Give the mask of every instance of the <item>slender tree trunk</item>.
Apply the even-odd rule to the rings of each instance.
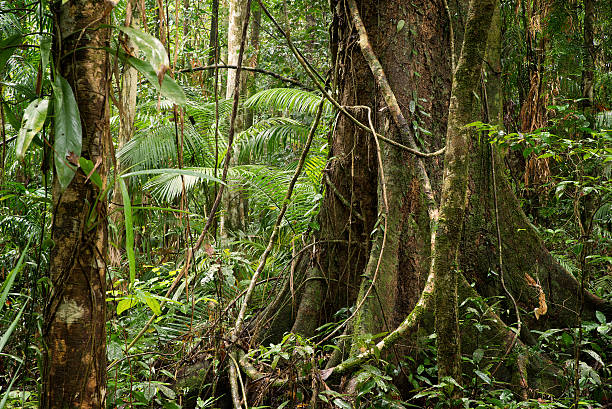
[[[262,12],[257,2],[253,3],[252,2],[251,29],[249,41],[250,55],[247,61],[247,66],[250,67],[256,68],[258,63],[260,50],[260,31]],[[257,72],[245,72],[246,80],[246,86],[247,98],[253,95],[256,91],[256,80]],[[245,109],[244,127],[247,129],[253,124],[253,114],[251,110]]]
[[[234,181],[230,181],[227,188],[224,193],[223,202],[223,206],[224,212],[221,219],[220,226],[220,234],[223,240],[227,240],[230,232],[235,230],[244,229],[246,219],[245,204],[240,191],[239,184]],[[247,0],[230,0],[228,22],[228,52],[227,63],[230,65],[237,65],[239,50],[242,38],[242,28],[246,12]],[[235,92],[242,93],[245,87],[245,82],[246,76],[241,76],[238,90],[234,89],[237,70],[230,70],[227,70],[227,78],[226,99],[230,99],[234,97]],[[236,129],[238,132],[244,130],[244,114],[239,114],[236,119]],[[232,154],[230,165],[236,164],[239,152],[235,150]]]
[[[121,104],[121,109],[119,113],[119,128],[117,146],[117,152],[131,139],[135,131],[134,126],[136,108],[138,84],[138,71],[129,64],[125,64],[123,74],[121,78],[121,87],[119,99],[119,104]],[[120,158],[116,157],[116,167],[115,172],[115,186],[112,199],[109,205],[109,215],[113,223],[115,230],[112,236],[113,244],[109,248],[110,265],[114,268],[121,268],[121,263],[122,253],[120,249],[124,248],[125,232],[123,206],[123,199],[118,182],[118,177],[123,170]],[[138,26],[139,20],[139,13],[135,0],[127,2],[125,25],[129,27]],[[132,54],[137,55],[139,49],[134,42],[127,36],[122,36],[126,50],[132,50]]]
[[[103,199],[95,209],[91,208],[100,192],[79,169],[69,186],[62,192],[56,177],[53,184],[53,212],[52,237],[54,244],[50,257],[51,295],[45,311],[44,339],[45,343],[43,384],[41,408],[104,408],[106,392],[105,309],[105,281],[107,237],[106,224],[106,203]],[[109,71],[107,51],[110,30],[99,26],[109,23],[108,15],[112,6],[107,1],[73,0],[57,6],[55,13],[57,25],[56,66],[72,86],[79,108],[83,132],[82,145],[82,156],[96,163],[100,160],[99,174],[105,175],[104,146],[110,140],[109,129],[108,81]],[[95,224],[88,224],[90,212],[95,216]]]
[[[219,0],[212,0],[211,19],[210,33],[209,40],[209,50],[208,65],[216,65],[219,60],[218,28],[219,10]],[[214,76],[215,69],[211,68],[209,71],[209,76],[212,77]]]
[[[594,71],[595,50],[594,39],[594,28],[593,28],[595,16],[595,4],[596,0],[584,0],[584,33],[583,60],[582,83],[582,88],[583,106],[593,106]]]
[[[242,29],[243,22],[246,15],[246,0],[230,0],[229,3],[228,28],[228,35],[227,46],[228,50],[227,63],[229,65],[237,65],[239,49],[241,41]],[[228,70],[227,76],[226,99],[233,99],[236,70]]]

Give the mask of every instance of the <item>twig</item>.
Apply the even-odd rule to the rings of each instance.
[[[255,72],[271,76],[282,81],[291,83],[304,89],[310,91],[314,90],[312,87],[305,85],[297,80],[287,77],[281,75],[274,72],[254,67],[242,66],[241,70]],[[228,69],[237,69],[237,65],[230,65],[224,64],[222,65],[211,65],[188,68],[182,69],[177,71],[177,73],[188,73],[208,70],[213,68]]]

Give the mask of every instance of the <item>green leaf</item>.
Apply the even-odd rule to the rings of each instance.
[[[169,68],[169,59],[165,49],[160,40],[155,37],[134,28],[126,27],[119,27],[119,30],[130,36],[131,39],[134,43],[145,55],[147,60],[154,70],[158,79],[159,84],[161,84],[165,73]]]
[[[51,48],[51,36],[45,35],[41,40],[40,44],[41,62],[41,69],[44,75],[44,73],[49,61],[50,52]]]
[[[24,112],[24,113],[16,144],[16,151],[17,157],[21,160],[23,160],[26,152],[33,138],[43,127],[47,115],[49,100],[47,99],[38,98],[30,103]]]
[[[117,315],[119,315],[123,312],[131,308],[137,304],[137,300],[130,296],[128,297],[123,299],[118,302],[117,307]]]
[[[138,291],[137,295],[140,300],[148,305],[150,309],[154,312],[154,314],[158,316],[161,315],[161,308],[159,303],[150,293],[146,292]]]
[[[79,164],[81,168],[86,175],[90,175],[89,177],[92,182],[102,191],[103,186],[102,179],[98,172],[94,170],[94,166],[93,162],[85,158],[81,157],[79,159]]]
[[[585,350],[584,352],[588,354],[594,359],[603,367],[605,367],[605,365],[600,355],[594,351],[592,350]]]
[[[135,266],[136,266],[134,250],[134,236],[132,215],[131,202],[125,182],[123,178],[119,178],[119,182],[123,200],[126,235],[126,240],[125,245],[129,264],[130,284],[133,285],[135,280]]]
[[[474,370],[475,374],[481,378],[485,383],[489,384],[491,383],[491,379],[488,374],[478,370]]]
[[[21,45],[24,37],[20,34],[16,34],[0,41],[0,73],[4,71],[6,64],[8,60],[14,52],[17,46]]]
[[[193,170],[185,169],[179,169],[165,168],[163,169],[152,169],[132,172],[122,175],[122,179],[123,178],[140,175],[168,174],[172,174],[190,176],[194,176],[203,179],[218,183],[224,184],[221,180],[205,173]]]
[[[352,406],[347,402],[339,398],[335,398],[333,402],[336,406],[341,408],[344,409],[352,409]]]
[[[605,324],[606,323],[606,319],[605,314],[600,311],[596,311],[595,314],[597,319],[601,324]]]
[[[53,84],[54,96],[54,110],[55,140],[54,144],[55,164],[57,175],[61,188],[65,189],[72,180],[75,174],[76,169],[68,163],[67,157],[80,157],[82,146],[82,134],[81,121],[78,107],[71,87],[68,81],[55,72],[55,80]]]
[[[20,122],[14,114],[10,107],[10,105],[6,103],[2,103],[4,111],[5,115],[6,113],[6,118],[12,127],[16,130],[20,129]]]
[[[473,360],[476,364],[480,363],[482,359],[484,356],[484,350],[479,348],[480,349],[476,349],[473,354]]]
[[[166,75],[160,87],[157,75],[152,65],[146,61],[144,61],[134,57],[127,57],[125,60],[142,74],[157,90],[163,96],[171,100],[178,105],[185,105],[187,101],[183,90],[170,76]]]
[[[15,267],[11,271],[7,276],[2,284],[1,288],[0,299],[0,312],[2,311],[10,290],[18,273],[20,272],[24,264],[24,258],[27,253],[32,237],[31,236]]]
[[[403,20],[399,20],[397,24],[397,31],[398,33],[404,28],[405,24],[405,20],[401,19]]]

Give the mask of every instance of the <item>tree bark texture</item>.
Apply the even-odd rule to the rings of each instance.
[[[469,153],[472,145],[473,130],[465,126],[474,120],[474,108],[476,91],[480,83],[482,63],[487,43],[487,38],[496,2],[492,0],[471,0],[462,49],[454,75],[449,108],[443,180],[441,192],[439,221],[436,230],[432,233],[435,237],[430,269],[435,278],[435,326],[437,337],[438,380],[448,375],[459,382],[462,376],[458,309],[457,286],[460,267],[457,262],[457,254],[464,222],[469,164],[470,157]]]
[[[223,196],[223,212],[220,224],[220,234],[223,240],[227,240],[231,232],[245,229],[248,212],[246,200],[241,192],[240,183],[235,180],[230,180]],[[240,45],[242,40],[242,30],[243,24],[246,14],[247,0],[231,0],[229,4],[228,27],[228,52],[227,63],[232,66],[237,64]],[[240,80],[238,90],[234,89],[237,70],[227,70],[227,78],[226,99],[234,98],[234,93],[238,92],[242,94],[245,90],[246,80],[246,75],[242,74]],[[245,129],[245,121],[246,117],[244,111],[239,113],[236,119],[236,130],[239,132]],[[237,164],[238,151],[234,150],[230,161],[230,166]]]
[[[246,15],[246,0],[230,0],[229,3],[227,53],[227,65],[237,65],[239,50],[241,41],[243,21]],[[235,70],[228,70],[227,75],[226,100],[233,98],[234,92],[234,87],[236,72]]]
[[[92,209],[99,192],[79,169],[69,186],[62,192],[56,178],[53,185],[53,214],[52,237],[54,244],[50,257],[51,294],[45,310],[44,340],[45,344],[43,385],[41,408],[104,408],[106,391],[105,310],[105,256],[107,245],[106,216],[106,203],[102,202]],[[55,48],[56,67],[71,85],[79,108],[83,132],[82,145],[82,156],[94,162],[101,161],[98,172],[104,176],[104,144],[110,140],[109,129],[108,83],[109,67],[107,53],[104,48],[108,46],[110,30],[98,27],[109,22],[110,3],[99,0],[72,0],[56,7],[57,37]],[[95,224],[87,224],[90,214],[95,215]]]

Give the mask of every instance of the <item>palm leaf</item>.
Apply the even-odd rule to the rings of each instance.
[[[278,111],[296,113],[308,114],[312,116],[316,115],[316,111],[322,97],[314,93],[298,89],[288,88],[273,88],[258,92],[249,98],[245,103],[246,107],[256,110],[268,110],[270,109]],[[334,109],[331,104],[326,100],[323,113],[324,116],[331,115]]]

